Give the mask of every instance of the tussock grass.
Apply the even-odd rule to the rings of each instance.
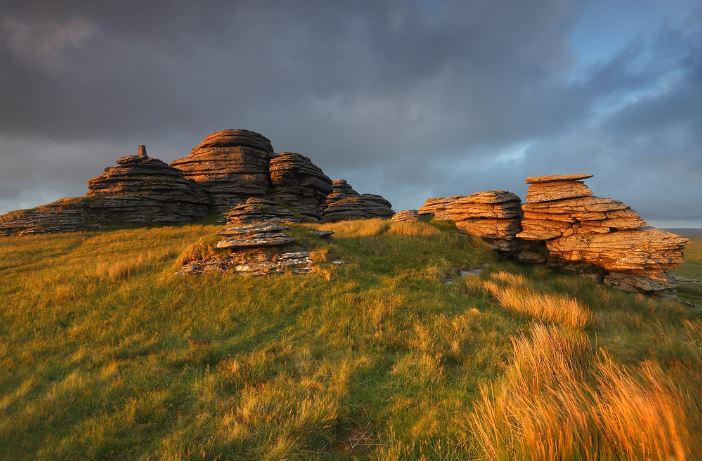
[[[536,290],[528,285],[523,276],[504,272],[492,273],[490,279],[483,282],[483,287],[493,295],[503,308],[528,315],[546,322],[555,322],[574,327],[583,327],[590,321],[591,317],[590,313],[584,305],[574,297]]]
[[[391,222],[387,232],[390,235],[397,235],[411,237],[422,237],[424,238],[437,236],[441,234],[440,230],[433,226],[423,222]]]
[[[482,387],[479,400],[469,418],[471,440],[477,452],[488,459],[633,459],[686,460],[699,448],[699,441],[692,438],[690,434],[699,430],[687,416],[688,409],[696,407],[670,375],[666,374],[656,362],[647,361],[636,367],[622,367],[604,352],[596,356],[586,336],[581,332],[538,325],[532,327],[530,336],[513,340],[513,359],[502,380],[497,385]]]
[[[339,231],[330,240],[313,237],[307,225],[290,229],[310,250],[319,268],[305,277],[286,275],[257,278],[215,273],[192,277],[177,276],[174,269],[183,261],[204,254],[220,226],[200,225],[0,238],[0,370],[0,458],[21,459],[466,459],[487,457],[478,431],[470,427],[471,414],[493,424],[507,442],[495,452],[512,454],[520,446],[535,459],[535,446],[523,442],[520,426],[498,412],[488,418],[487,403],[528,417],[535,401],[545,410],[531,425],[531,439],[547,446],[582,446],[582,440],[592,440],[601,453],[624,459],[646,451],[653,460],[662,449],[677,457],[676,447],[690,443],[690,457],[699,452],[699,385],[702,366],[702,317],[699,312],[669,301],[644,298],[599,287],[582,278],[508,264],[446,223],[411,224],[398,230],[386,220],[322,225]],[[550,318],[541,311],[526,312],[505,308],[484,283],[525,291],[535,299],[553,297],[553,310],[562,299],[575,298],[591,317],[585,324]],[[487,264],[486,274],[457,283],[456,273]],[[557,418],[584,431],[556,433],[548,418]],[[645,427],[646,446],[627,429]],[[522,335],[540,321],[545,334]],[[665,431],[669,445],[652,443]],[[635,419],[642,402],[655,402]],[[578,440],[563,445],[564,433]],[[573,417],[563,409],[580,409]],[[610,364],[600,357],[604,349]]]

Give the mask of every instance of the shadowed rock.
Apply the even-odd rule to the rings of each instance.
[[[347,220],[379,218],[390,218],[394,213],[389,202],[380,195],[372,194],[358,194],[344,179],[335,179],[332,183],[332,192],[327,196],[324,209],[322,215],[322,220],[326,222],[331,222]]]
[[[309,158],[300,154],[288,152],[283,152],[272,157],[269,164],[271,188],[267,196],[268,198],[285,206],[296,213],[315,221],[319,220],[328,194],[332,192],[332,180],[326,176],[320,168],[313,164]]]
[[[9,235],[54,232],[63,232],[102,228],[109,225],[132,224],[145,225],[190,222],[206,215],[209,209],[209,198],[197,185],[185,179],[180,172],[160,160],[148,157],[144,147],[140,145],[139,154],[120,157],[114,166],[106,168],[103,173],[88,182],[88,192],[86,197],[64,199],[28,210],[20,210],[0,216],[0,234]]]

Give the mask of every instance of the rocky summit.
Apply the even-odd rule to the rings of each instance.
[[[317,221],[321,218],[322,210],[328,195],[332,192],[332,180],[306,156],[297,153],[283,152],[272,157],[269,164],[271,188],[266,196],[272,200],[284,205],[298,214],[307,217],[311,220]]]
[[[139,146],[138,154],[125,156],[118,159],[115,166],[106,168],[102,174],[90,180],[88,184],[88,194],[84,197],[63,199],[28,210],[20,210],[0,216],[0,234],[7,235],[75,231],[87,229],[97,229],[116,224],[157,224],[190,222],[206,215],[210,207],[208,195],[196,184],[184,178],[180,172],[159,160],[148,157],[144,146]]]
[[[181,171],[184,176],[198,184],[209,193],[216,211],[222,212],[251,196],[261,196],[266,194],[270,188],[269,163],[273,150],[270,140],[256,132],[245,130],[221,130],[213,133],[204,138],[202,142],[193,148],[189,155],[173,162],[171,166]]]
[[[326,220],[359,219],[392,216],[391,204],[379,195],[357,193],[349,186],[344,188],[339,180],[335,189],[330,178],[305,155],[289,152],[274,153],[270,140],[260,134],[246,130],[221,130],[208,135],[185,157],[175,161],[170,166],[147,155],[145,146],[139,145],[136,155],[120,157],[114,166],[109,167],[99,176],[90,180],[87,195],[83,197],[67,198],[31,209],[14,211],[0,216],[0,235],[77,231],[126,224],[159,224],[193,222],[211,213],[229,213],[233,221],[250,222],[278,218],[289,222],[318,221],[326,214]]]
[[[617,200],[595,197],[582,180],[592,177],[588,174],[529,177],[526,181],[529,186],[526,201],[523,205],[522,231],[517,235],[521,240],[543,242],[548,252],[549,264],[581,272],[594,274],[603,282],[623,289],[650,292],[673,288],[674,280],[666,272],[683,262],[683,251],[688,240],[670,232],[645,227],[646,223],[631,207]]]
[[[377,218],[390,218],[394,213],[390,203],[380,195],[372,194],[360,194],[350,185],[344,179],[335,179],[332,183],[332,192],[327,196],[322,215],[322,221],[331,222],[347,220]]]

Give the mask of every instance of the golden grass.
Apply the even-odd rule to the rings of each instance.
[[[336,222],[334,223],[326,223],[320,226],[319,229],[326,230],[330,230],[335,232],[335,237],[347,238],[352,237],[368,237],[381,235],[383,233],[387,230],[390,223],[387,219],[379,219],[356,220]]]
[[[548,293],[534,289],[527,284],[523,276],[500,271],[490,275],[490,279],[483,282],[483,287],[494,296],[503,308],[531,316],[546,322],[554,322],[579,328],[585,326],[591,319],[591,315],[588,309],[579,301],[575,298],[554,293]]]
[[[423,222],[391,222],[387,231],[387,234],[411,237],[433,237],[441,234],[440,230],[433,226]]]
[[[551,460],[574,459],[627,459],[686,460],[693,453],[694,445],[700,445],[691,437],[692,429],[686,411],[692,404],[669,375],[665,374],[658,365],[650,361],[633,368],[620,366],[605,353],[595,354],[586,335],[574,330],[563,330],[556,326],[534,325],[529,336],[513,340],[513,359],[502,380],[493,386],[482,386],[479,400],[467,420],[473,446],[480,455],[491,460],[514,459],[536,459]]]

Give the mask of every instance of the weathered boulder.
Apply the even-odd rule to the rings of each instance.
[[[391,221],[394,222],[418,222],[418,210],[402,210],[397,212],[392,216]]]
[[[264,196],[270,188],[269,161],[273,154],[273,149],[269,140],[260,134],[246,130],[222,130],[210,134],[185,157],[174,161],[171,166],[181,171],[185,177],[201,185],[211,196],[215,210],[223,212],[251,196]]]
[[[209,208],[209,198],[199,186],[184,178],[180,172],[161,161],[147,156],[145,146],[139,146],[138,154],[125,156],[118,159],[115,166],[109,167],[100,175],[90,180],[87,196],[63,199],[27,210],[19,210],[0,216],[0,235],[11,235],[54,232],[67,232],[103,228],[109,225],[130,224],[157,224],[189,222],[207,215]]]
[[[645,221],[626,204],[612,199],[595,197],[582,180],[592,176],[587,174],[574,174],[526,178],[529,186],[526,202],[523,206],[522,231],[517,236],[521,241],[544,242],[548,253],[549,264],[572,270],[593,273],[593,267],[599,271],[598,276],[606,283],[628,290],[651,292],[674,287],[674,279],[665,272],[683,262],[683,251],[688,240],[672,233],[645,227]]]
[[[459,231],[482,239],[493,248],[502,252],[509,252],[514,251],[519,243],[515,237],[520,230],[521,201],[518,196],[510,192],[499,190],[490,190],[466,196],[454,196],[443,198],[429,198],[418,212],[425,215],[430,214],[436,219],[453,221]]]
[[[434,219],[444,221],[450,221],[451,219],[446,213],[447,208],[456,200],[463,196],[455,195],[454,196],[444,197],[429,197],[418,210],[418,214],[421,216],[430,216]]]
[[[328,196],[332,191],[332,181],[307,157],[297,153],[284,152],[272,156],[269,165],[271,188],[267,196],[272,200],[284,205],[298,214],[307,217],[311,220],[318,221],[321,217],[322,209]]]
[[[332,183],[332,192],[327,196],[322,215],[322,220],[326,222],[331,222],[349,220],[379,218],[390,218],[394,213],[389,202],[380,195],[372,194],[358,194],[344,179],[335,179]]]

